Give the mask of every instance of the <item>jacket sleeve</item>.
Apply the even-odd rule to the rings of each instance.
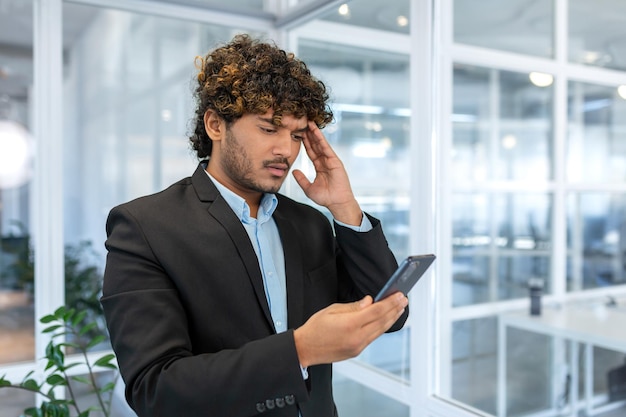
[[[372,225],[372,229],[367,232],[358,232],[347,227],[341,226],[335,222],[335,230],[339,255],[337,265],[340,277],[344,277],[339,283],[341,301],[353,301],[368,295],[374,296],[379,292],[396,269],[398,265],[394,255],[389,248],[379,220],[366,213]],[[409,311],[408,306],[404,313],[389,330],[389,332],[396,331],[402,328],[408,317]]]
[[[221,416],[240,417],[256,415],[271,406],[275,410],[265,415],[280,416],[295,416],[296,403],[307,399],[308,391],[299,366],[292,331],[264,336],[234,349],[221,349],[211,353],[195,353],[188,327],[189,316],[174,283],[154,254],[139,222],[123,206],[112,210],[107,221],[107,257],[103,289],[102,303],[113,349],[116,354],[122,376],[125,383],[127,400],[140,417],[153,417],[183,415],[198,416]],[[212,318],[206,317],[208,326]]]

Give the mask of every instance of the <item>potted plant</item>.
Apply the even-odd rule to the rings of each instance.
[[[41,318],[40,322],[47,325],[42,332],[51,334],[51,340],[46,348],[45,355],[46,364],[43,381],[38,381],[33,377],[34,371],[29,373],[21,382],[17,383],[7,380],[4,376],[0,377],[0,389],[10,388],[25,390],[36,393],[42,396],[43,400],[40,406],[24,409],[24,415],[34,417],[70,417],[70,413],[79,417],[88,417],[92,411],[99,412],[106,417],[110,417],[112,396],[117,379],[117,368],[114,355],[110,353],[104,355],[92,362],[89,358],[88,353],[89,349],[103,342],[105,338],[103,334],[92,335],[92,331],[97,327],[97,323],[93,321],[83,324],[88,311],[77,312],[74,308],[60,307],[54,313]],[[85,408],[79,404],[75,389],[77,384],[83,384],[93,393],[96,399],[96,403]],[[97,376],[96,368],[105,368],[115,372],[115,377],[111,382],[99,383]],[[70,349],[79,354],[80,360],[67,363],[65,352],[66,348]],[[87,372],[85,376],[71,375],[69,370],[79,365],[86,366]],[[57,388],[66,389],[68,398],[59,398]]]

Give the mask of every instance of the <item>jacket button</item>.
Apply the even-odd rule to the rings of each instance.
[[[286,397],[285,395],[285,400],[286,404],[291,405],[295,404],[295,399],[294,395],[287,395]]]
[[[264,403],[260,402],[256,404],[256,410],[260,413],[262,413],[266,411],[266,405]]]
[[[271,399],[267,399],[265,403],[268,410],[274,409],[275,407],[275,401]]]
[[[285,407],[285,399],[283,398],[276,398],[275,401],[277,407],[281,408]]]

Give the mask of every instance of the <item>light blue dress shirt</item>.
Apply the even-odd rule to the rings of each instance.
[[[227,203],[232,209],[242,223],[248,235],[256,253],[262,275],[266,297],[270,310],[274,326],[277,333],[287,331],[287,306],[286,279],[284,255],[282,244],[277,226],[272,216],[278,204],[277,195],[265,193],[262,197],[256,219],[251,217],[249,206],[244,199],[224,186],[207,172],[207,174]],[[372,229],[371,221],[364,215],[360,226],[352,226],[335,220],[338,224],[360,232],[365,232]],[[304,380],[308,378],[307,368],[301,368]]]

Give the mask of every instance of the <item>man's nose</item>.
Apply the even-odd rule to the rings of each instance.
[[[293,139],[291,136],[290,132],[286,131],[284,132],[280,132],[277,136],[274,146],[273,153],[278,156],[281,156],[287,158],[291,157],[293,146]]]

